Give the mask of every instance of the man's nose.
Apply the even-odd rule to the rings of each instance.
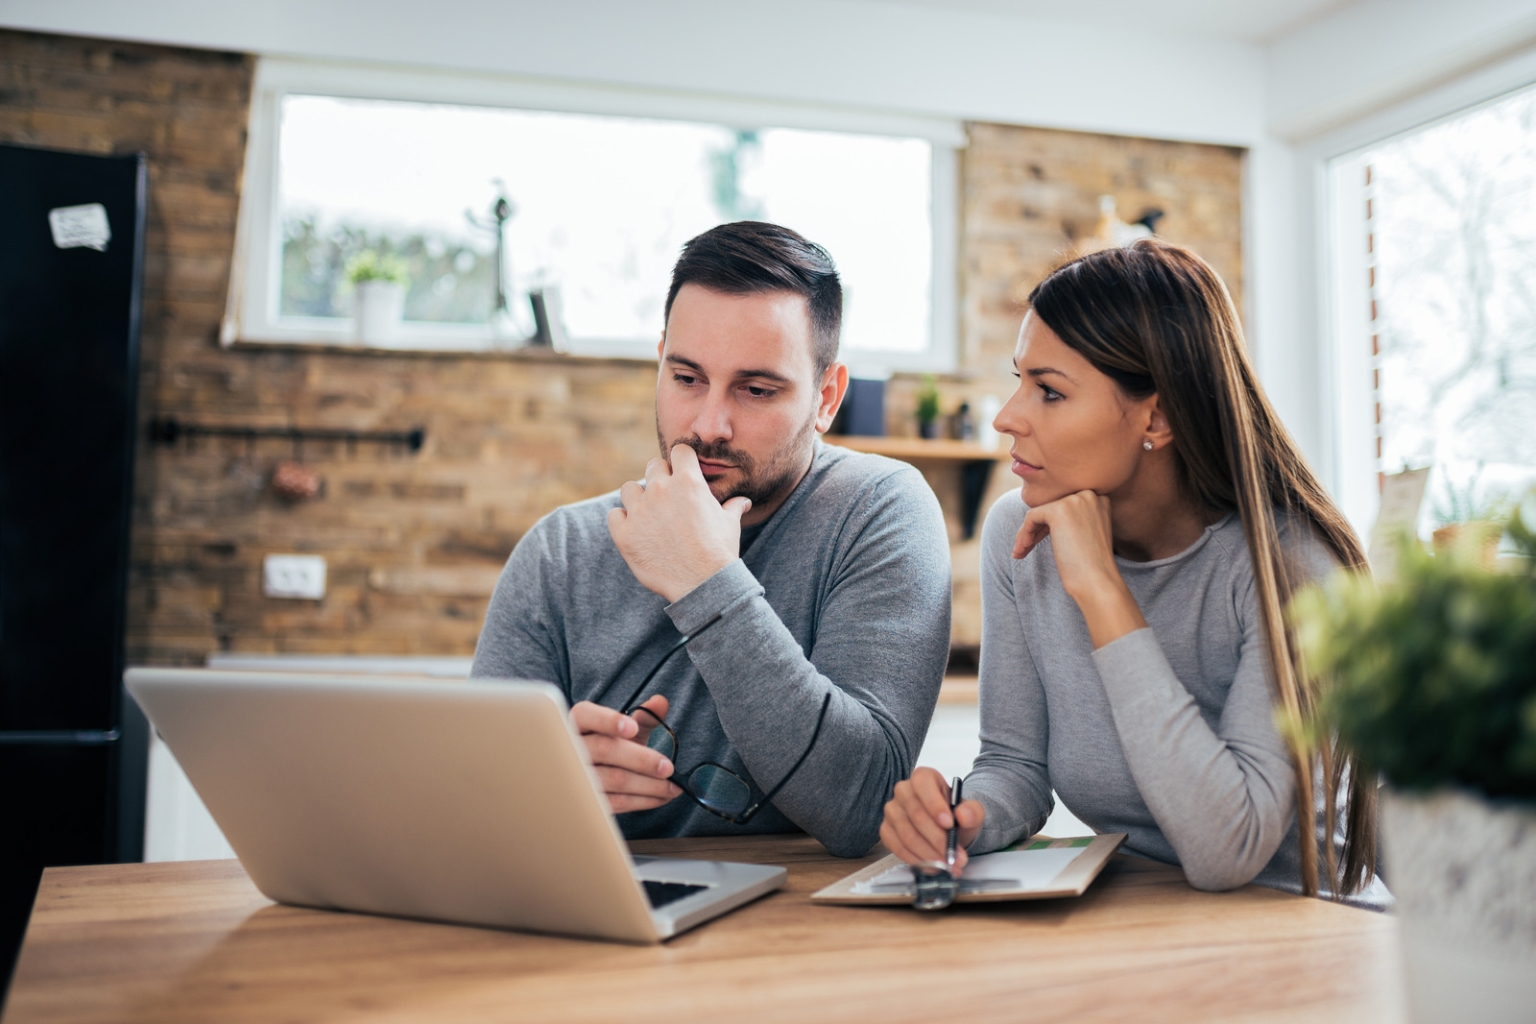
[[[706,443],[719,440],[729,441],[733,436],[728,392],[724,389],[711,388],[697,412],[692,424],[694,434]]]

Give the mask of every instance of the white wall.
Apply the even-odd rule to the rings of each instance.
[[[1251,44],[1169,36],[1107,25],[989,15],[862,0],[752,0],[728,3],[717,0],[436,0],[273,0],[239,4],[184,0],[0,0],[0,23],[10,27],[266,53],[392,63],[756,97],[1189,140],[1247,144],[1261,133],[1263,100],[1262,51]]]
[[[1273,41],[1268,48],[1268,70],[1266,86],[1267,126],[1272,135],[1294,143],[1312,139],[1536,45],[1536,3],[1524,0],[1363,0],[1319,21],[1297,29]]]

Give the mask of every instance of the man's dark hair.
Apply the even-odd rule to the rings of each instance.
[[[788,291],[806,297],[811,325],[816,384],[837,357],[842,309],[842,291],[835,264],[826,250],[790,229],[764,222],[741,221],[717,226],[687,242],[674,269],[665,307],[665,318],[669,318],[674,299],[683,285],[693,283],[724,294],[743,295],[774,291]]]

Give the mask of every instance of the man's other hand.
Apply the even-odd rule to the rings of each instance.
[[[672,762],[646,745],[650,729],[639,724],[636,717],[583,700],[572,707],[570,714],[587,747],[613,811],[617,813],[651,809],[664,805],[681,794],[680,788],[669,780],[674,770]],[[640,705],[663,720],[668,710],[668,700],[658,694]]]
[[[735,497],[721,503],[715,499],[699,467],[696,452],[685,444],[672,447],[670,461],[658,458],[648,462],[644,483],[629,481],[619,491],[623,507],[609,511],[608,524],[614,542],[638,581],[671,604],[739,557],[741,516],[752,506],[749,498]]]

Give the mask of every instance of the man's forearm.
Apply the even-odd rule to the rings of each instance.
[[[809,743],[824,696],[832,696],[820,737],[802,766],[774,801],[779,810],[836,854],[859,855],[876,841],[882,808],[896,782],[910,774],[935,704],[947,650],[947,607],[926,613],[904,609],[898,620],[943,623],[929,643],[898,642],[877,611],[859,621],[831,627],[818,635],[815,654],[827,673],[812,662],[763,597],[760,585],[740,561],[717,574],[668,610],[679,630],[691,629],[718,612],[722,620],[691,644],[688,652],[710,690],[724,731],[761,789],[770,789],[784,777]]]

